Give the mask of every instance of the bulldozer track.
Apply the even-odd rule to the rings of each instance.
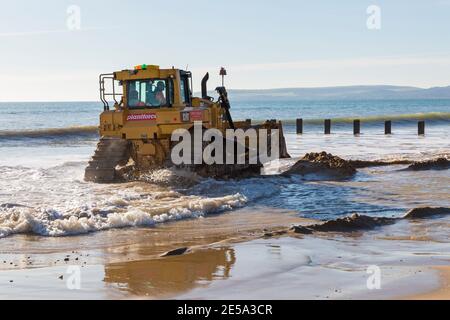
[[[94,155],[85,170],[85,181],[89,181],[101,183],[107,183],[117,181],[116,169],[117,165],[125,164],[128,160],[129,156],[129,141],[118,138],[108,138],[104,137],[100,139]]]

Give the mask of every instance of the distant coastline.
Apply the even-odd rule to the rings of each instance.
[[[300,88],[302,87],[287,88],[259,89],[227,89],[229,94],[230,100],[238,102],[269,101],[344,101],[397,100],[450,100],[450,86],[424,88],[409,86],[379,85],[356,85],[352,86],[316,87]],[[98,103],[99,100],[93,99],[70,99],[65,101],[47,100],[2,101],[0,96],[0,108],[2,104],[19,103],[23,104],[32,103],[60,103],[73,102]],[[217,94],[213,89],[208,92],[209,96],[216,98]],[[201,92],[194,92],[193,96],[201,96]]]
[[[440,87],[423,88],[408,86],[374,85],[363,85],[359,86],[346,86],[328,87],[306,88],[291,88],[269,89],[254,89],[250,90],[238,89],[229,89],[230,98],[236,101],[255,101],[264,100],[268,101],[275,100],[279,101],[298,100],[396,100],[419,99],[450,99],[450,86]]]

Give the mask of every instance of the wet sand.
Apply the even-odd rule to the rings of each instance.
[[[291,212],[274,212],[271,208],[243,208],[229,213],[193,220],[186,220],[145,229],[141,228],[103,231],[86,236],[55,238],[19,235],[3,239],[6,244],[0,255],[0,298],[81,299],[160,299],[164,298],[213,299],[380,299],[408,298],[429,299],[448,297],[448,268],[450,257],[446,232],[450,218],[404,221],[367,232],[341,233],[321,233],[303,236],[290,232],[277,235],[277,231],[285,230],[292,224],[310,224],[316,221],[298,218]],[[367,267],[377,265],[381,273],[381,289],[369,289]],[[79,267],[81,279],[81,290],[70,290],[70,268]],[[179,256],[161,257],[161,253],[181,247],[190,247],[188,252]]]
[[[409,296],[405,297],[408,299],[417,300],[450,300],[450,266],[439,266],[434,268],[440,273],[440,284],[439,288],[430,292],[425,293],[417,295]]]
[[[0,253],[0,299],[19,298],[61,299],[108,298],[135,298],[144,297],[157,298],[170,297],[190,289],[197,284],[197,279],[209,277],[216,267],[223,265],[225,249],[217,249],[223,244],[229,245],[262,237],[266,233],[285,229],[294,224],[311,224],[315,221],[296,217],[293,212],[256,207],[252,207],[206,217],[163,224],[148,228],[116,229],[85,235],[66,237],[45,237],[33,235],[16,235],[2,239],[2,247]],[[68,290],[66,283],[68,268],[74,266],[81,268],[82,290]],[[189,247],[188,253],[179,257],[160,257],[166,252],[181,247]],[[198,269],[183,260],[192,258],[203,265]]]

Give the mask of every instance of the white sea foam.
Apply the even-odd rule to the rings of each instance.
[[[144,181],[161,185],[186,186],[190,186],[202,180],[203,179],[194,172],[180,169],[171,168],[169,169],[161,169],[152,171],[148,173],[142,174],[139,179],[142,181]]]
[[[93,203],[88,205],[60,209],[48,208],[33,208],[11,205],[0,208],[0,238],[19,233],[27,233],[48,236],[61,236],[81,234],[114,228],[145,226],[152,226],[159,223],[189,218],[201,217],[208,214],[232,209],[244,205],[247,200],[241,193],[227,196],[214,198],[206,198],[191,196],[180,196],[176,202],[168,204],[149,198],[137,203],[132,203],[120,198],[111,198],[100,204]]]
[[[239,192],[239,188],[231,188],[229,192],[218,195],[207,192],[195,194],[178,191],[174,186],[179,187],[180,178],[191,183],[197,180],[196,176],[190,173],[180,173],[167,170],[160,170],[148,175],[148,181],[142,181],[108,185],[83,182],[84,162],[66,162],[50,168],[29,168],[21,166],[0,166],[0,238],[15,234],[26,233],[47,236],[61,236],[81,234],[114,228],[149,226],[175,220],[200,217],[210,214],[230,210],[245,205],[248,200],[244,194]]]

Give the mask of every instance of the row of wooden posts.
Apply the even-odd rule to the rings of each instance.
[[[361,122],[358,118],[353,121],[353,132],[356,136],[357,135],[361,133]],[[297,134],[303,134],[303,119],[296,119],[296,130]],[[325,119],[324,122],[324,133],[327,134],[331,134],[331,119]],[[392,134],[392,124],[391,120],[388,120],[384,122],[385,134]],[[418,121],[418,135],[424,135],[425,133],[425,121]]]

